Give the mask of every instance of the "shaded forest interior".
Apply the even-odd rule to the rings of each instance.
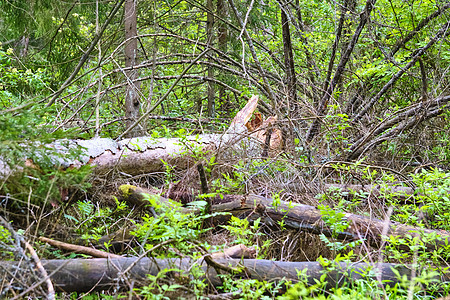
[[[449,110],[450,20],[448,0],[349,0],[327,1],[184,0],[176,1],[137,0],[52,2],[48,0],[0,1],[0,298],[42,297],[52,299],[127,297],[139,299],[310,299],[318,297],[325,299],[432,299],[447,296],[450,226],[450,133]]]

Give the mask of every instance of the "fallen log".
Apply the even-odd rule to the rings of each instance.
[[[332,191],[337,190],[343,192],[349,193],[356,192],[361,192],[371,194],[375,196],[379,196],[383,193],[387,193],[391,195],[394,195],[398,197],[408,197],[415,194],[416,190],[410,187],[391,185],[386,185],[386,186],[374,184],[363,185],[349,184],[324,184],[324,190],[328,191]]]
[[[212,212],[227,212],[238,217],[247,217],[253,220],[261,218],[263,223],[270,226],[275,226],[282,221],[287,229],[296,229],[315,234],[322,234],[342,240],[351,241],[364,240],[373,247],[378,249],[388,237],[410,238],[417,236],[429,252],[441,247],[446,247],[450,242],[450,232],[442,230],[434,230],[410,226],[388,220],[384,220],[348,213],[344,213],[344,220],[349,224],[345,232],[334,232],[324,220],[322,212],[317,207],[296,203],[288,203],[284,201],[276,201],[272,199],[256,195],[223,195],[216,197],[217,201],[227,201],[223,203],[213,203]],[[127,196],[132,198],[138,203],[142,203],[146,193],[152,192],[149,190],[127,185]],[[228,219],[224,214],[213,220],[216,224],[226,222]],[[109,241],[118,234],[102,237],[102,242]],[[153,195],[159,198],[161,202],[170,201],[158,195]],[[185,213],[194,212],[190,209],[182,208]],[[409,250],[409,247],[401,245],[401,250]]]
[[[351,184],[324,184],[324,191],[336,191],[350,195],[353,193],[364,193],[367,195],[372,195],[376,197],[386,197],[388,195],[394,199],[402,200],[406,203],[410,202],[410,200],[422,200],[428,197],[432,197],[436,195],[447,196],[447,194],[450,194],[450,189],[442,187],[438,188],[425,188],[425,190],[420,188],[415,188],[397,185],[387,184],[389,185],[369,184],[365,185]]]
[[[260,217],[265,224],[275,225],[282,220],[287,228],[296,229],[316,234],[324,234],[327,236],[349,241],[364,240],[370,245],[378,249],[387,237],[394,237],[405,238],[418,237],[428,251],[432,251],[440,247],[445,247],[450,244],[450,232],[442,230],[434,230],[416,227],[411,226],[388,220],[383,220],[349,213],[345,213],[343,220],[348,222],[348,226],[345,232],[334,232],[324,220],[322,213],[319,209],[313,206],[294,203],[289,203],[282,201],[275,202],[273,199],[255,195],[249,195],[245,196],[236,196],[235,200],[228,203],[218,204],[213,206],[213,212],[229,212],[233,214],[241,214],[248,215],[252,220]],[[402,250],[408,250],[408,246],[402,246]]]
[[[181,271],[171,271],[170,274],[180,280],[184,278],[190,281],[188,272],[196,262],[186,258],[180,259],[175,258],[171,259],[135,258],[124,257],[120,258],[106,259],[102,258],[90,259],[43,260],[42,264],[49,275],[56,290],[62,292],[85,292],[95,290],[104,290],[122,288],[126,289],[131,281],[135,282],[133,287],[145,285],[147,274],[155,276],[162,270],[167,269]],[[276,281],[285,280],[297,283],[299,271],[303,271],[306,276],[307,284],[314,285],[324,273],[324,269],[319,262],[285,262],[268,260],[248,259],[216,259],[217,263],[235,268],[245,268],[245,276],[262,281]],[[377,274],[373,279],[377,280],[383,285],[393,285],[400,281],[393,270],[397,270],[401,276],[411,277],[411,270],[404,266],[387,263],[383,263],[372,265],[364,263],[340,262],[328,270],[325,280],[328,288],[343,285],[363,278],[370,279],[361,274]],[[2,261],[0,265],[0,276],[3,280],[2,285],[11,280],[11,275],[20,270],[20,262]],[[201,266],[205,273],[204,279],[213,286],[220,286],[222,282],[215,269],[207,266],[205,262],[201,262]]]
[[[131,175],[145,174],[165,171],[165,162],[180,169],[186,169],[194,163],[186,148],[186,143],[205,151],[228,147],[239,147],[237,142],[246,137],[253,137],[247,143],[250,148],[257,152],[257,156],[260,156],[262,150],[261,145],[265,143],[265,130],[272,126],[277,119],[273,117],[250,124],[250,120],[259,100],[258,96],[253,96],[233,120],[228,130],[223,134],[204,134],[196,136],[188,136],[182,139],[178,138],[162,138],[156,139],[148,136],[125,139],[117,141],[107,138],[96,138],[89,140],[59,140],[47,145],[33,145],[48,149],[45,155],[45,159],[50,161],[57,167],[65,168],[89,165],[93,167],[93,173],[97,175],[104,175],[114,170]],[[0,156],[0,179],[5,178],[13,174],[20,173],[21,168],[13,169]],[[270,152],[281,150],[281,130],[272,130],[270,141]],[[67,154],[76,149],[82,153],[77,159],[69,159]],[[39,162],[28,160],[28,165],[38,168]]]

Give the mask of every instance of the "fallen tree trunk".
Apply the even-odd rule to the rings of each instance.
[[[164,172],[166,168],[164,162],[181,169],[187,169],[193,161],[188,150],[193,147],[205,151],[228,147],[240,148],[238,141],[246,137],[253,137],[246,144],[260,156],[262,150],[261,145],[265,143],[265,132],[276,121],[276,117],[270,117],[264,121],[260,119],[256,122],[250,120],[259,100],[258,96],[253,96],[242,110],[236,115],[227,131],[223,134],[206,134],[195,136],[188,136],[184,139],[176,138],[165,138],[139,137],[117,141],[107,138],[96,138],[89,140],[59,140],[47,145],[39,145],[40,148],[48,149],[45,155],[46,160],[52,162],[55,166],[64,168],[73,167],[78,167],[82,165],[91,165],[95,175],[104,175],[114,170],[131,175]],[[270,134],[269,150],[279,151],[281,147],[281,131],[277,129]],[[0,179],[20,172],[20,170],[13,170],[0,156]],[[67,154],[76,149],[82,153],[76,160],[67,158]],[[28,161],[30,166],[38,167],[39,161]]]
[[[287,203],[283,201],[275,203],[273,199],[254,195],[236,196],[236,200],[228,203],[219,204],[213,206],[213,212],[229,212],[233,214],[241,214],[248,215],[252,220],[261,217],[264,224],[275,225],[282,220],[287,228],[297,229],[315,234],[319,234],[323,233],[327,236],[349,241],[360,240],[364,240],[373,247],[378,248],[383,244],[383,240],[387,237],[397,237],[405,239],[416,237],[423,243],[427,250],[431,251],[441,247],[446,247],[450,242],[450,232],[442,230],[434,230],[415,227],[388,220],[381,220],[374,218],[348,213],[346,212],[343,220],[348,222],[348,227],[345,232],[334,232],[324,220],[323,215],[319,209],[313,206],[306,205],[295,203]],[[401,246],[403,250],[409,250],[408,246]]]
[[[62,292],[85,292],[93,290],[104,290],[130,287],[133,281],[134,287],[144,285],[148,274],[156,276],[160,270],[169,269],[177,269],[182,271],[173,271],[169,273],[179,280],[183,278],[189,279],[188,272],[195,263],[189,259],[175,259],[132,258],[126,257],[110,259],[98,258],[92,259],[42,260],[42,264],[49,275],[56,290]],[[217,259],[216,262],[226,266],[230,266],[235,268],[244,267],[246,277],[263,281],[275,281],[286,280],[294,282],[298,282],[298,272],[303,271],[306,276],[308,284],[313,285],[323,275],[324,268],[317,262],[283,262],[267,260],[249,259]],[[340,286],[364,278],[362,274],[377,274],[376,279],[383,285],[393,285],[399,281],[392,269],[396,269],[402,277],[404,275],[410,278],[411,270],[404,266],[386,263],[372,265],[363,263],[340,262],[335,267],[331,267],[325,278],[328,287]],[[0,265],[0,276],[6,285],[14,273],[21,269],[19,262],[2,261]],[[220,286],[222,282],[214,268],[208,267],[203,261],[202,268],[205,272],[205,278],[212,286]]]
[[[265,225],[274,226],[282,220],[286,228],[296,229],[315,234],[323,234],[327,236],[349,241],[364,240],[374,248],[380,248],[387,237],[395,237],[404,238],[419,237],[428,251],[432,251],[440,247],[446,247],[450,242],[450,232],[442,230],[434,230],[410,226],[388,220],[383,220],[349,213],[345,213],[344,219],[349,225],[344,232],[334,232],[324,220],[322,212],[317,207],[295,203],[288,203],[284,201],[274,202],[273,199],[255,195],[224,195],[216,197],[213,201],[212,212],[227,212],[238,217],[247,217],[254,220],[260,217]],[[145,194],[151,193],[151,190],[144,189],[129,185],[120,186],[123,198],[132,199],[142,207],[146,201],[143,199]],[[229,219],[225,216],[221,215],[214,219],[215,223],[223,223]],[[102,243],[110,240],[118,234],[114,233],[101,239]],[[161,202],[170,201],[162,196],[154,195],[159,197]],[[406,245],[401,245],[401,250],[410,250]],[[190,209],[182,208],[185,213],[194,212]],[[224,203],[214,203],[214,201],[227,201]],[[127,195],[123,194],[125,190]]]

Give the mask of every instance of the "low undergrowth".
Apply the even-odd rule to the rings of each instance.
[[[17,230],[18,234],[29,240],[35,234],[63,238],[71,242],[95,247],[129,256],[146,256],[156,258],[186,258],[199,262],[207,255],[237,244],[242,244],[256,249],[257,258],[271,260],[306,260],[320,262],[323,269],[313,283],[304,271],[299,270],[297,280],[279,278],[274,281],[261,281],[243,276],[243,269],[221,273],[222,286],[213,288],[205,279],[205,271],[200,264],[194,264],[187,273],[174,269],[163,269],[156,275],[149,275],[146,285],[137,287],[129,286],[129,291],[117,292],[99,292],[80,295],[74,294],[58,294],[57,299],[109,299],[126,298],[132,295],[140,299],[211,298],[222,295],[236,299],[430,299],[448,294],[449,285],[437,279],[447,272],[449,247],[438,247],[430,252],[425,243],[440,238],[436,235],[395,237],[385,236],[379,249],[371,248],[363,238],[357,241],[343,241],[338,239],[338,233],[343,232],[351,225],[345,217],[345,213],[355,213],[385,218],[419,227],[447,230],[450,219],[448,190],[450,174],[437,169],[425,170],[412,175],[410,185],[415,186],[414,194],[392,193],[392,188],[404,184],[386,170],[380,170],[364,164],[331,164],[330,168],[335,182],[343,186],[324,190],[308,203],[317,205],[326,224],[334,233],[330,236],[321,235],[317,236],[287,228],[283,220],[271,225],[260,218],[253,220],[232,216],[227,223],[212,227],[209,221],[218,214],[209,212],[207,199],[240,190],[242,185],[250,185],[257,190],[264,179],[271,178],[274,182],[281,182],[288,172],[298,172],[298,166],[285,161],[269,164],[253,163],[241,161],[233,167],[235,171],[217,178],[210,193],[187,206],[202,213],[186,214],[182,205],[173,201],[160,201],[158,196],[145,196],[150,210],[134,209],[120,199],[114,198],[114,205],[98,204],[88,198],[69,202],[64,205],[55,206],[49,218],[55,223],[62,224],[63,234],[44,221],[45,216],[42,211],[29,207],[27,219],[40,212],[40,224],[31,223],[22,230]],[[365,262],[374,266],[379,262],[389,262],[408,266],[411,270],[411,277],[397,273],[399,284],[387,285],[379,280],[375,269],[368,268],[359,280],[332,285],[327,281],[327,274],[332,274],[344,262]],[[2,250],[2,260],[17,260],[17,244],[9,229],[0,225],[0,246]],[[123,227],[132,227],[125,242],[127,246],[117,250],[109,241],[101,242],[102,237]],[[65,258],[87,257],[82,254],[67,254],[37,241],[35,245],[41,258]],[[282,201],[299,202],[290,190],[279,190],[270,194],[275,208]],[[368,186],[377,186],[379,191],[350,190],[344,187],[350,179],[357,177]],[[1,296],[7,297],[12,295],[5,286]],[[173,178],[168,168],[167,178]],[[19,229],[14,220],[11,224]]]

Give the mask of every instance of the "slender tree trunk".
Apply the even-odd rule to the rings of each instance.
[[[100,62],[101,62],[102,55],[101,48],[101,42],[99,38],[98,45],[98,56],[99,72],[98,76],[99,76],[97,92],[96,98],[95,115],[95,135],[98,137],[100,133],[100,107],[99,109],[101,96],[102,82],[102,67]],[[99,0],[96,0],[96,34],[98,35],[100,30],[99,19]]]
[[[207,46],[213,46],[214,36],[213,28],[214,26],[214,19],[213,10],[214,12],[213,0],[207,0],[206,4],[208,9],[207,16],[206,30],[207,36]],[[208,84],[208,103],[207,107],[208,111],[208,117],[215,117],[215,89],[213,81],[209,79]],[[208,64],[208,78],[214,79],[214,70],[212,66]],[[208,62],[213,63],[212,59],[210,57]]]
[[[290,33],[289,22],[288,18],[285,11],[288,7],[283,8],[282,6],[281,11],[282,32],[284,53],[284,58],[286,70],[286,74],[288,93],[288,107],[297,112],[297,105],[296,82],[295,69],[294,62],[292,46]]]
[[[326,114],[328,109],[328,103],[330,99],[333,95],[338,84],[339,84],[344,72],[345,68],[356,45],[363,29],[368,21],[371,13],[375,4],[376,0],[367,0],[364,10],[360,15],[360,21],[355,31],[349,44],[345,51],[341,56],[340,61],[334,74],[334,76],[329,85],[317,108],[317,118],[314,120],[307,133],[306,140],[309,143],[319,133],[320,129],[321,121],[320,117]]]
[[[225,24],[221,21],[219,21],[217,26],[218,30],[218,39],[217,37],[218,45],[218,49],[224,53],[228,52],[227,51],[227,39],[228,34],[226,24]],[[226,19],[226,4],[224,0],[217,0],[217,12],[218,18],[222,19]],[[221,103],[225,102],[226,93],[225,95],[225,89],[223,86],[219,86],[218,90],[219,98]]]
[[[127,119],[126,124],[128,129],[139,117],[140,107],[140,103],[139,99],[140,95],[140,82],[136,80],[139,74],[137,69],[133,69],[133,67],[139,64],[138,59],[137,20],[137,0],[126,0],[124,8],[125,20],[124,19],[125,27],[125,37],[126,41],[125,46],[125,67],[132,67],[125,72],[128,83],[125,98],[125,115]],[[128,133],[129,137],[135,136],[139,134],[138,126],[136,127]]]

